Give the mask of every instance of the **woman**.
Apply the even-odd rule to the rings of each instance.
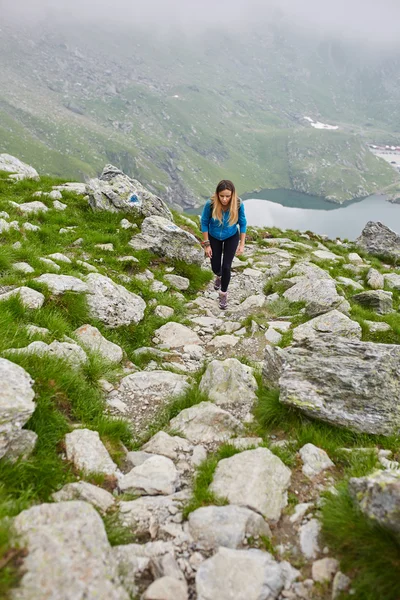
[[[210,258],[212,269],[216,277],[214,284],[214,289],[219,291],[219,305],[222,310],[227,309],[227,291],[231,275],[231,266],[235,253],[238,255],[243,254],[246,234],[246,219],[243,204],[237,195],[233,183],[228,180],[221,180],[218,185],[214,194],[204,207],[201,218],[201,229],[203,236],[202,244],[206,256]]]

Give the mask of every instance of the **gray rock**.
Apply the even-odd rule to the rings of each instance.
[[[66,210],[67,206],[67,205],[57,200],[56,199],[53,203],[53,205],[54,209],[58,211],[62,211]],[[56,192],[51,192],[50,195],[52,194]],[[60,196],[62,199],[61,193]]]
[[[154,332],[154,336],[159,339],[161,344],[169,348],[177,348],[194,344],[201,344],[201,341],[198,335],[190,328],[179,323],[173,322],[168,322]]]
[[[56,201],[57,201],[62,199],[62,195],[60,191],[61,190],[54,189],[48,194],[49,199]]]
[[[345,591],[350,587],[351,581],[349,577],[339,571],[338,571],[334,577],[332,588],[332,600],[335,600],[341,593],[341,592]]]
[[[143,600],[188,600],[188,591],[186,582],[169,576],[165,576],[158,579],[152,583],[142,596]]]
[[[400,290],[400,275],[396,273],[391,273],[383,275],[384,279],[384,280],[387,286],[391,288],[396,290]]]
[[[172,460],[176,460],[181,452],[191,452],[194,446],[185,439],[178,436],[171,436],[162,431],[160,431],[152,437],[143,447],[144,452],[166,456]]]
[[[364,228],[360,236],[356,241],[356,244],[362,249],[373,255],[385,257],[385,258],[396,259],[400,258],[400,236],[380,222],[375,222],[369,221]]]
[[[190,514],[188,522],[189,526],[189,532],[199,547],[208,550],[216,549],[220,546],[231,548],[237,548],[242,547],[245,542],[247,536],[262,536],[271,537],[271,532],[269,527],[265,520],[257,513],[245,507],[231,505],[229,506],[209,506],[200,508]]]
[[[74,193],[78,195],[85,195],[86,193],[86,184],[84,183],[72,182],[68,182],[60,185],[54,186],[53,187],[54,190],[65,191],[63,190],[68,191]]]
[[[156,307],[154,311],[155,315],[165,319],[169,318],[174,314],[174,310],[170,307],[162,305],[156,306]]]
[[[351,287],[353,289],[358,291],[362,291],[364,290],[363,285],[349,278],[341,276],[338,276],[336,279],[339,283],[347,287]]]
[[[151,576],[150,572],[151,558],[144,556],[137,556],[134,552],[136,544],[125,544],[127,545],[115,546],[112,549],[113,553],[118,565],[119,576],[124,588],[130,595],[130,597],[137,598],[138,591],[138,587],[137,583],[143,578],[149,579]]]
[[[0,156],[0,171],[4,171],[10,173],[10,179],[20,180],[25,178],[39,180],[39,175],[37,171],[31,166],[23,162],[17,158],[13,156],[3,152]]]
[[[190,280],[187,278],[176,275],[170,274],[168,274],[163,277],[175,288],[184,291],[188,289],[190,285]]]
[[[138,400],[145,399],[153,403],[167,398],[182,395],[189,387],[186,376],[162,370],[155,370],[151,372],[138,372],[132,373],[121,380],[119,390],[126,398],[127,402],[134,402]]]
[[[336,308],[342,312],[348,313],[350,306],[348,301],[337,293],[335,281],[327,278],[317,279],[310,278],[306,276],[299,276],[294,285],[283,293],[284,297],[291,302],[297,302],[301,301],[306,303],[306,313],[312,317],[329,311]]]
[[[303,464],[302,471],[304,475],[311,479],[318,475],[323,471],[327,469],[335,466],[325,451],[308,442],[299,451]]]
[[[323,260],[331,260],[335,261],[339,260],[343,260],[342,257],[337,255],[330,251],[326,250],[317,250],[310,253],[318,259]]]
[[[50,330],[46,328],[40,327],[38,327],[34,325],[27,325],[26,327],[27,333],[28,331],[29,336],[39,335],[44,336],[46,336],[50,334]]]
[[[72,262],[70,258],[65,255],[61,253],[54,253],[49,255],[48,254],[48,258],[52,259],[52,260],[68,264],[71,264]]]
[[[257,383],[253,373],[253,369],[234,358],[230,358],[223,361],[214,360],[208,366],[200,382],[199,390],[203,393],[207,394],[210,400],[221,406],[230,404],[241,405],[253,402],[256,398]]]
[[[143,535],[150,534],[152,538],[156,537],[159,527],[171,519],[171,515],[176,514],[182,507],[183,502],[188,501],[188,495],[184,495],[180,492],[171,496],[143,496],[135,500],[124,502],[120,502],[119,511],[120,521],[127,527],[132,527],[138,536]]]
[[[302,552],[307,559],[315,559],[320,550],[318,539],[320,533],[321,527],[317,519],[312,519],[300,527],[299,531],[300,537],[300,547]]]
[[[278,597],[287,580],[287,572],[282,563],[276,562],[269,553],[258,550],[236,550],[221,547],[215,555],[202,563],[199,568],[196,575],[197,600],[272,600]]]
[[[87,284],[81,280],[75,277],[66,275],[62,275],[46,273],[38,277],[34,280],[46,285],[54,295],[60,295],[68,291],[72,291],[80,293],[87,292],[88,288]]]
[[[143,451],[131,451],[126,454],[125,460],[129,464],[131,468],[138,466],[139,466],[145,462],[145,461],[154,456],[154,454]]]
[[[47,206],[42,202],[38,201],[30,201],[32,202],[23,203],[18,205],[18,210],[22,212],[24,214],[36,214],[42,212],[46,212],[49,210]]]
[[[115,497],[109,492],[99,487],[84,481],[75,482],[67,484],[57,492],[53,493],[52,497],[55,502],[62,502],[76,500],[81,500],[86,502],[97,508],[100,512],[105,513],[115,504]]]
[[[102,244],[95,244],[95,247],[100,249],[104,251],[108,251],[112,252],[114,251],[114,247],[112,243],[106,243]]]
[[[400,471],[384,470],[386,471],[378,471],[370,475],[359,478],[351,478],[349,484],[349,489],[354,499],[364,514],[374,521],[400,535]]]
[[[268,387],[273,388],[277,388],[279,384],[279,379],[282,373],[284,361],[286,355],[286,351],[280,348],[270,346],[266,346],[265,350],[263,366],[262,367],[262,379],[264,384]]]
[[[76,468],[88,473],[101,473],[105,475],[116,475],[118,471],[117,467],[113,461],[104,445],[101,441],[98,432],[86,429],[77,429],[65,435],[65,443],[67,459],[73,462]]]
[[[132,469],[127,475],[124,475],[119,478],[118,485],[121,491],[142,496],[156,496],[160,494],[164,496],[169,496],[175,492],[179,484],[179,476],[175,466],[171,459],[164,456],[152,456],[141,465]]]
[[[355,295],[351,298],[356,302],[362,306],[364,306],[374,311],[378,314],[387,314],[393,312],[392,299],[392,292],[388,292],[381,290],[370,290]]]
[[[29,274],[34,272],[34,270],[28,263],[24,262],[17,262],[18,263],[14,263],[12,266],[15,270],[19,271],[25,274]]]
[[[23,562],[22,577],[13,596],[19,600],[42,600],[46,598],[57,598],[57,600],[76,600],[80,598],[96,598],[96,600],[128,600],[128,594],[121,586],[118,579],[117,564],[108,541],[102,520],[94,508],[85,502],[74,501],[55,504],[40,504],[22,512],[14,519],[14,527],[28,553]]]
[[[312,577],[314,581],[321,583],[331,582],[335,574],[338,570],[339,566],[338,560],[331,558],[328,557],[315,561],[312,566]]]
[[[349,253],[348,257],[348,261],[353,264],[361,266],[365,266],[365,264],[363,260],[359,255],[358,253],[352,252],[354,253]]]
[[[52,267],[54,270],[59,271],[60,271],[61,267],[56,263],[52,260],[48,258],[43,257],[39,257],[39,260],[48,266]]]
[[[33,413],[35,409],[33,385],[34,382],[28,373],[21,367],[4,358],[0,358],[0,379],[1,383],[0,390],[0,458],[5,454],[12,444],[17,442],[21,435],[21,429]]]
[[[373,268],[370,268],[367,274],[367,282],[369,286],[373,289],[382,289],[384,286],[384,277],[380,272]]]
[[[210,488],[213,493],[222,498],[227,498],[230,504],[235,504],[249,507],[261,513],[268,519],[278,522],[282,510],[287,504],[287,490],[290,484],[291,472],[276,455],[266,448],[258,448],[254,450],[247,450],[219,462]]]
[[[243,429],[240,422],[228,412],[216,406],[210,402],[203,402],[184,410],[170,421],[170,427],[174,430],[181,432],[190,442],[199,443],[225,441],[232,437]]]
[[[76,260],[76,263],[79,265],[84,267],[87,271],[95,273],[98,272],[97,268],[90,264],[84,261],[78,260]]]
[[[121,285],[117,284],[107,277],[96,273],[90,273],[86,278],[88,291],[87,302],[92,316],[98,319],[108,327],[113,328],[134,323],[136,324],[143,319],[146,303],[141,297],[129,291]]]
[[[23,286],[0,295],[0,301],[7,300],[12,297],[18,296],[21,302],[25,308],[34,309],[38,309],[42,307],[45,300],[45,296],[41,293],[28,287]]]
[[[74,367],[78,367],[87,362],[87,356],[80,346],[76,344],[68,342],[62,342],[54,341],[49,345],[41,341],[34,341],[25,348],[9,349],[6,351],[11,354],[29,354],[41,356],[47,355],[57,357],[71,363]]]
[[[118,211],[135,213],[148,217],[152,215],[157,215],[172,221],[173,217],[166,204],[159,198],[150,192],[138,181],[129,177],[117,168],[111,165],[106,165],[102,173],[98,179],[91,179],[87,185],[86,192],[89,197],[89,204],[93,210],[104,210],[112,212],[118,212]]]
[[[204,260],[204,254],[201,249],[198,241],[194,235],[180,228],[167,218],[159,216],[148,217],[143,221],[141,233],[133,237],[129,244],[133,248],[139,250],[144,249],[148,249],[162,256],[166,256],[172,259],[182,260],[188,263],[202,264]]]
[[[334,335],[344,337],[351,339],[361,339],[362,331],[361,327],[358,322],[352,320],[341,312],[337,310],[332,310],[309,321],[297,327],[293,330],[293,340],[299,342],[307,338],[312,339],[317,335],[321,333]]]
[[[311,342],[305,341],[302,346],[292,347],[287,350],[284,368],[280,381],[280,401],[296,407],[312,417],[367,433],[390,435],[398,431],[400,408],[398,400],[400,392],[399,368],[400,360],[400,347],[395,345],[356,341],[322,335]]]
[[[25,460],[31,455],[35,448],[38,437],[36,433],[30,430],[24,430],[23,428],[17,438],[16,436],[7,447],[6,455],[4,455],[5,459],[13,463],[21,458]]]
[[[106,360],[113,363],[118,363],[122,361],[123,355],[123,350],[118,345],[107,340],[96,327],[91,326],[90,324],[86,324],[77,329],[74,334],[82,345],[86,348],[95,353],[97,353]]]
[[[40,227],[32,224],[28,222],[24,223],[23,222],[22,228],[27,231],[30,231],[35,232],[40,231]]]
[[[386,322],[372,321],[365,320],[364,322],[368,327],[371,333],[382,332],[390,331],[392,329],[390,325]]]

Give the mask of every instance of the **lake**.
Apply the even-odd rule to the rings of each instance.
[[[341,205],[330,202],[322,198],[310,196],[289,190],[278,189],[274,190],[263,190],[259,193],[243,194],[248,224],[267,228],[274,226],[281,229],[294,229],[302,231],[309,230],[319,234],[325,234],[332,238],[338,237],[353,240],[360,235],[363,228],[368,221],[380,221],[395,231],[400,233],[400,205],[389,203],[383,195],[372,195],[364,199],[359,199],[347,202]]]

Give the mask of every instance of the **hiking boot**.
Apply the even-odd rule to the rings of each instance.
[[[214,288],[216,291],[220,290],[221,286],[221,277],[219,276],[217,276],[214,282]]]
[[[220,292],[219,297],[219,306],[221,310],[225,310],[227,307],[227,292]]]

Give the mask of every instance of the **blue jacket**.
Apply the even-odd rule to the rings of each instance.
[[[208,232],[213,237],[220,240],[224,240],[235,235],[239,225],[240,233],[246,233],[246,229],[247,223],[243,203],[240,203],[238,214],[238,219],[237,223],[233,225],[229,225],[229,221],[230,211],[228,210],[222,213],[223,217],[223,221],[222,223],[217,219],[212,218],[212,204],[210,198],[204,206],[201,218],[201,232]]]

